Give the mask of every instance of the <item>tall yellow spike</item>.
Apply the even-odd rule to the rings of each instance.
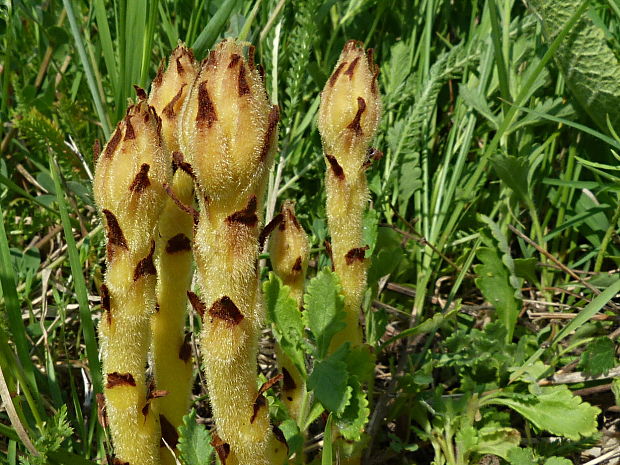
[[[334,349],[344,342],[351,342],[354,346],[362,343],[362,334],[359,322],[359,316],[366,283],[367,262],[362,237],[362,221],[369,197],[365,171],[369,162],[369,146],[378,126],[381,110],[381,102],[377,84],[378,68],[373,62],[371,54],[366,54],[361,44],[350,40],[345,46],[333,72],[323,90],[319,110],[318,127],[321,135],[326,163],[327,216],[332,242],[332,255],[334,268],[340,279],[344,296],[347,327],[335,336],[331,343]]]
[[[158,217],[165,198],[163,185],[171,176],[170,159],[162,144],[161,121],[154,109],[143,99],[128,109],[125,119],[120,122],[97,162],[93,188],[95,199],[104,219],[107,239],[107,269],[102,292],[102,301],[105,312],[99,327],[103,365],[106,408],[116,457],[121,463],[128,462],[132,465],[155,465],[159,463],[160,422],[151,405],[154,394],[147,385],[145,370],[150,343],[150,320],[155,308],[156,271],[154,261],[156,229]]]
[[[167,395],[155,401],[162,426],[162,437],[173,450],[176,445],[176,431],[189,407],[192,381],[191,349],[185,338],[185,323],[187,315],[187,291],[191,283],[192,267],[191,245],[193,236],[193,219],[178,208],[172,199],[168,197],[161,212],[156,251],[158,276],[157,291],[158,310],[152,318],[152,343],[154,372],[157,389],[167,391]],[[162,117],[162,132],[165,148],[170,154],[174,171],[172,182],[169,188],[175,198],[187,205],[193,204],[193,182],[190,171],[180,152],[176,134],[178,129],[182,107],[197,74],[197,67],[192,51],[180,44],[171,54],[167,68],[161,67],[152,85],[149,102]],[[175,465],[174,458],[166,446],[162,445],[160,452],[162,465]]]
[[[280,465],[286,458],[286,446],[277,442],[271,430],[266,402],[256,385],[258,339],[263,318],[263,308],[258,279],[258,239],[265,185],[277,138],[278,109],[270,105],[261,77],[254,65],[252,47],[246,61],[243,44],[229,39],[217,45],[204,62],[184,106],[179,140],[180,148],[194,172],[200,211],[197,221],[194,250],[202,294],[200,299],[195,295],[190,296],[194,306],[204,315],[201,342],[204,370],[217,432],[217,451],[227,464],[254,465]]]

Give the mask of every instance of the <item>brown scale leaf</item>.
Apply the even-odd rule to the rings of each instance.
[[[156,269],[154,264],[153,257],[155,249],[155,241],[151,241],[151,248],[149,254],[144,258],[139,261],[135,269],[133,278],[134,282],[141,278],[142,276],[151,275],[156,275]]]
[[[143,192],[151,184],[148,175],[150,168],[149,164],[145,163],[141,165],[140,170],[136,175],[129,188],[130,191],[139,194]]]
[[[191,241],[184,233],[179,233],[168,240],[165,249],[166,253],[171,254],[187,251],[191,251]]]
[[[118,386],[131,386],[135,387],[136,385],[135,381],[133,377],[130,373],[125,373],[113,372],[107,374],[107,378],[106,389],[111,389]]]
[[[134,89],[139,100],[146,100],[148,97],[146,91],[140,87],[136,85],[133,85]]]
[[[162,59],[158,68],[156,76],[153,81],[152,83],[153,87],[158,87],[162,84],[164,71],[165,71],[165,66],[166,64],[164,59]]]
[[[160,414],[159,416],[162,436],[162,439],[173,449],[177,447],[179,437],[178,433],[176,429],[165,416]]]
[[[101,147],[99,139],[95,139],[92,150],[93,154],[93,164],[96,165],[101,153]]]
[[[119,125],[118,125],[110,140],[108,142],[104,151],[104,157],[110,158],[113,154],[121,140],[122,132]]]
[[[168,183],[164,183],[163,186],[167,194],[181,210],[188,214],[192,215],[194,225],[197,225],[199,221],[199,213],[197,210],[190,206],[185,205],[176,195]]]
[[[349,78],[349,80],[351,80],[353,76],[355,69],[359,62],[360,58],[358,55],[351,63],[350,63],[347,69],[344,73],[345,76],[346,74]]]
[[[325,240],[324,243],[325,248],[328,255],[332,264],[332,271],[335,271],[333,256],[333,252],[332,250],[331,243],[327,240]]]
[[[335,70],[330,77],[328,82],[330,87],[334,86],[337,80],[339,75],[344,67],[346,66],[347,62],[342,62]]]
[[[186,84],[183,84],[175,95],[170,102],[166,105],[162,111],[163,115],[170,119],[174,118],[176,114],[174,108],[177,103],[181,97]]]
[[[238,93],[239,97],[245,95],[250,94],[250,88],[247,81],[246,74],[246,69],[242,62],[239,68],[238,81]]]
[[[263,407],[267,405],[266,398],[261,394],[259,394],[256,399],[253,405],[253,412],[250,421],[251,425],[255,420],[257,415],[261,407]]]
[[[249,227],[253,227],[257,224],[258,218],[256,214],[257,206],[257,200],[256,195],[252,195],[249,199],[246,207],[242,210],[233,213],[226,218],[226,223],[237,223],[242,224]]]
[[[231,69],[235,67],[240,60],[241,58],[241,56],[237,54],[232,54],[231,57],[231,59],[228,65],[228,69]]]
[[[115,457],[112,461],[112,465],[130,465],[130,463],[126,461],[123,461]]]
[[[283,379],[283,374],[278,374],[262,384],[258,391],[258,395],[262,395],[264,393],[272,387],[281,380]]]
[[[121,248],[128,249],[127,243],[123,233],[117,220],[115,216],[111,211],[107,209],[103,209],[103,213],[106,219],[107,233],[108,243]]]
[[[210,98],[207,88],[207,81],[203,81],[199,86],[198,91],[198,109],[196,117],[196,122],[205,122],[208,128],[212,127],[213,122],[217,121],[217,115],[213,103]]]
[[[353,120],[347,127],[349,129],[353,131],[358,136],[362,135],[362,130],[360,122],[361,122],[361,117],[364,112],[366,108],[366,101],[361,97],[357,98],[358,105],[358,109],[355,116]]]
[[[103,393],[96,393],[96,399],[98,410],[98,422],[104,429],[108,427],[108,423],[106,410],[105,397]]]
[[[275,438],[280,442],[286,446],[287,450],[287,452],[289,451],[289,447],[286,441],[286,439],[283,432],[282,431],[278,426],[274,425],[272,427],[272,431],[274,435]]]
[[[369,245],[365,245],[367,246],[352,249],[348,251],[345,255],[345,260],[347,265],[351,265],[356,261],[364,261],[365,257],[365,251],[369,249]]]
[[[302,269],[302,257],[300,256],[298,256],[296,260],[291,269],[292,272],[295,273],[299,273]]]
[[[230,445],[222,440],[216,432],[212,432],[212,439],[211,444],[217,452],[219,458],[222,465],[226,465],[226,461],[230,453]]]
[[[272,140],[277,128],[278,123],[280,118],[278,105],[273,105],[270,111],[268,118],[268,125],[262,147],[261,146],[260,160],[264,161],[269,153],[272,144]]]
[[[329,154],[325,154],[326,159],[329,163],[333,173],[339,180],[343,180],[345,179],[345,175],[343,169],[340,165],[335,157]]]
[[[187,291],[187,296],[190,302],[190,303],[196,312],[202,317],[203,317],[205,312],[206,312],[206,306],[198,296],[198,295],[191,291]]]
[[[192,167],[190,163],[185,161],[184,156],[181,152],[177,151],[173,151],[172,156],[172,162],[173,172],[176,172],[177,169],[180,169],[189,175],[193,179],[195,179],[195,175]]]
[[[125,120],[125,133],[124,140],[132,140],[136,138],[136,136],[135,131],[131,122],[131,119],[129,115],[128,115]]]
[[[259,236],[259,245],[260,249],[262,249],[267,238],[279,224],[281,231],[284,223],[282,221],[284,217],[281,213],[279,213],[264,227]]]
[[[367,152],[365,161],[364,162],[362,166],[365,170],[366,169],[371,166],[374,161],[376,161],[380,160],[384,156],[383,152],[375,148],[371,147],[370,147]]]
[[[248,49],[248,65],[250,69],[254,69],[255,67],[255,53],[256,49],[254,45],[250,45]]]
[[[184,340],[180,347],[178,355],[179,359],[186,363],[191,359],[192,352],[190,343],[191,337],[191,333],[186,333]]]
[[[285,393],[295,389],[297,387],[295,382],[292,377],[288,371],[284,366],[282,369],[283,377],[283,381],[282,388]],[[293,400],[291,396],[287,396],[287,400],[291,401]]]
[[[243,320],[244,316],[231,299],[226,295],[215,301],[208,312],[212,322],[214,317],[222,320],[229,324],[229,326],[236,326]]]

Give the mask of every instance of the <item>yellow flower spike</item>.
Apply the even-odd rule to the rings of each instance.
[[[190,302],[203,317],[201,340],[203,365],[219,443],[218,452],[227,464],[254,465],[278,465],[286,461],[286,446],[277,441],[271,430],[266,402],[256,385],[258,339],[263,318],[263,308],[258,279],[258,239],[263,207],[264,190],[277,139],[278,108],[270,105],[261,77],[254,65],[252,46],[246,61],[243,43],[227,40],[219,43],[204,62],[184,105],[179,136],[180,149],[194,174],[200,209],[196,227],[194,250],[200,287],[202,291],[201,298],[190,292]]]
[[[271,263],[275,273],[290,290],[290,294],[301,310],[305,278],[308,264],[309,244],[307,235],[295,216],[294,202],[287,200],[282,206],[279,223],[275,228],[269,241],[269,250]],[[302,404],[306,391],[305,379],[291,360],[282,351],[279,346],[276,346],[276,354],[280,372],[283,374],[282,391],[282,399],[294,421],[300,421]]]
[[[318,127],[321,134],[326,163],[327,217],[332,240],[332,255],[335,272],[339,275],[345,300],[346,328],[335,336],[331,344],[333,349],[348,341],[355,346],[362,343],[362,333],[359,324],[359,315],[366,284],[367,261],[365,257],[365,249],[362,239],[362,219],[369,197],[365,172],[369,162],[369,145],[376,131],[380,119],[381,105],[377,82],[378,68],[373,62],[371,53],[366,54],[360,42],[350,41],[344,47],[336,66],[321,95],[321,102],[319,110]]]
[[[187,312],[187,291],[191,283],[192,267],[191,241],[193,236],[193,219],[178,208],[172,199],[168,198],[161,213],[156,251],[156,264],[158,272],[157,295],[158,310],[152,318],[152,335],[153,367],[157,389],[167,391],[168,395],[155,401],[160,418],[163,438],[173,450],[176,445],[176,432],[189,408],[192,382],[192,371],[191,348],[186,340],[184,331]],[[193,180],[179,150],[177,135],[183,104],[197,75],[197,67],[192,51],[181,44],[171,54],[167,68],[161,66],[153,83],[148,101],[162,118],[162,135],[166,149],[171,153],[174,173],[170,188],[175,198],[187,205],[193,204]],[[174,465],[176,461],[165,444],[160,450],[162,465]]]
[[[108,420],[117,460],[135,465],[159,465],[159,448],[160,432],[159,420],[150,403],[155,396],[147,384],[145,369],[150,343],[150,318],[155,309],[156,270],[154,264],[155,239],[158,216],[165,199],[164,183],[171,177],[171,161],[163,146],[161,132],[161,121],[154,109],[143,99],[128,109],[125,119],[120,122],[97,161],[93,188],[95,199],[104,219],[107,239],[107,269],[102,292],[102,305],[105,311],[99,326],[104,376],[104,391]]]

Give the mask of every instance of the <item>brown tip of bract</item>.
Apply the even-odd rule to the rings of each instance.
[[[246,207],[242,210],[233,213],[226,218],[226,221],[230,224],[241,224],[251,228],[255,226],[258,222],[257,211],[257,199],[256,195],[252,195],[249,199]]]
[[[231,299],[227,296],[224,296],[214,302],[208,313],[212,320],[217,319],[224,321],[230,326],[236,326],[244,319],[244,315],[240,311]]]
[[[206,311],[206,306],[198,296],[198,295],[191,291],[187,291],[187,296],[190,302],[190,303],[196,312],[202,317],[203,317]]]
[[[136,385],[135,379],[133,377],[130,373],[125,373],[113,372],[107,374],[107,378],[106,389],[111,389],[118,386],[130,386],[135,387]]]
[[[144,276],[151,275],[156,275],[156,269],[154,264],[153,257],[155,249],[155,241],[153,241],[148,256],[140,260],[136,266],[134,271],[133,280],[136,281]]]
[[[102,210],[106,220],[107,231],[108,245],[113,245],[124,249],[128,249],[127,242],[121,228],[115,215],[108,209]]]
[[[216,451],[222,465],[226,465],[226,461],[230,453],[230,445],[222,440],[217,433],[213,432],[212,435],[212,439],[211,444]]]
[[[331,155],[326,153],[325,157],[329,163],[330,166],[335,177],[341,180],[344,180],[345,178],[344,170],[343,169],[340,165],[338,161],[335,157]]]
[[[186,251],[191,251],[191,241],[184,233],[179,233],[171,238],[167,241],[165,251],[169,254],[173,254]]]
[[[364,261],[365,257],[365,251],[369,249],[369,245],[365,245],[367,246],[352,249],[348,251],[345,255],[345,260],[347,265],[351,265],[357,261]]]
[[[139,194],[151,185],[148,175],[150,169],[150,165],[144,162],[141,166],[139,171],[130,185],[129,190],[134,193]]]

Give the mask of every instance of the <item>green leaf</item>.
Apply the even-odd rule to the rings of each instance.
[[[327,352],[333,335],[343,329],[347,325],[344,321],[345,316],[344,307],[344,300],[340,293],[340,286],[336,274],[326,268],[310,281],[307,287],[307,292],[304,297],[304,307],[303,320],[312,333],[317,346],[317,354],[319,358],[323,358]]]
[[[482,428],[478,432],[478,442],[474,451],[480,454],[492,454],[507,459],[510,450],[519,445],[521,438],[519,431],[513,428],[488,425]]]
[[[616,362],[615,353],[615,345],[612,340],[606,337],[598,337],[591,342],[586,348],[581,357],[580,364],[580,368],[584,371],[587,376],[598,376],[606,373],[614,367]]]
[[[518,259],[514,259],[515,275],[519,278],[526,280],[534,284],[538,282],[538,279],[536,275],[536,265],[538,261],[536,258],[522,258]]]
[[[475,284],[482,293],[485,298],[495,307],[497,313],[497,317],[502,323],[506,329],[506,340],[510,342],[516,323],[520,308],[520,303],[515,297],[515,290],[509,280],[510,273],[502,261],[497,250],[486,247],[480,247],[476,253],[477,257],[482,263],[474,266],[474,270],[479,277],[475,279]]]
[[[321,461],[321,465],[333,465],[332,448],[332,413],[330,413],[326,422],[324,433],[324,439],[322,455]]]
[[[345,439],[351,441],[359,441],[363,432],[365,426],[368,421],[370,413],[368,406],[368,401],[366,395],[356,377],[350,377],[348,387],[351,391],[351,397],[343,412],[337,415],[335,420],[340,432]]]
[[[179,426],[179,441],[177,447],[180,453],[180,459],[184,465],[201,465],[210,463],[215,449],[211,445],[211,437],[209,432],[204,425],[199,425],[196,421],[196,410],[192,408],[191,412],[183,417],[183,424]]]
[[[525,448],[515,447],[508,452],[508,462],[512,465],[530,465],[538,463],[535,459],[533,452],[530,448]]]
[[[346,357],[347,368],[350,375],[358,378],[362,384],[370,382],[373,378],[374,374],[375,361],[375,357],[371,350],[370,346],[366,344],[351,348]]]
[[[239,4],[239,0],[224,0],[216,12],[205,26],[193,44],[192,47],[197,56],[202,56],[206,50],[213,46],[217,38],[224,30],[227,21]]]
[[[573,395],[566,385],[559,385],[550,387],[542,387],[539,394],[528,396],[507,394],[513,397],[500,397],[492,399],[488,403],[504,405],[518,412],[538,428],[575,441],[593,434],[597,431],[597,416],[601,410],[583,401],[580,397]],[[530,391],[535,390],[530,387]]]
[[[348,350],[348,343],[338,349],[335,353],[325,360],[319,360],[315,362],[313,370],[308,379],[308,388],[313,391],[316,397],[323,406],[328,410],[337,414],[342,413],[349,402],[352,394],[352,389],[348,384],[348,378],[347,365],[343,360]]]
[[[544,465],[572,465],[573,463],[571,460],[561,457],[554,456],[547,459],[544,463]]]
[[[504,155],[497,155],[491,158],[492,165],[498,177],[523,201],[529,204],[530,200],[528,177],[529,168],[527,159]]]
[[[299,427],[295,421],[291,419],[287,419],[278,425],[278,427],[284,435],[287,445],[288,445],[290,454],[291,454],[297,451],[300,451],[304,444],[304,437],[300,431]]]
[[[288,286],[283,285],[281,281],[274,273],[270,273],[268,280],[264,282],[263,287],[266,305],[268,321],[272,323],[274,336],[282,349],[304,376],[306,372],[304,354],[301,348],[301,343],[303,339],[303,325],[302,316],[296,302],[290,295],[290,290]]]

